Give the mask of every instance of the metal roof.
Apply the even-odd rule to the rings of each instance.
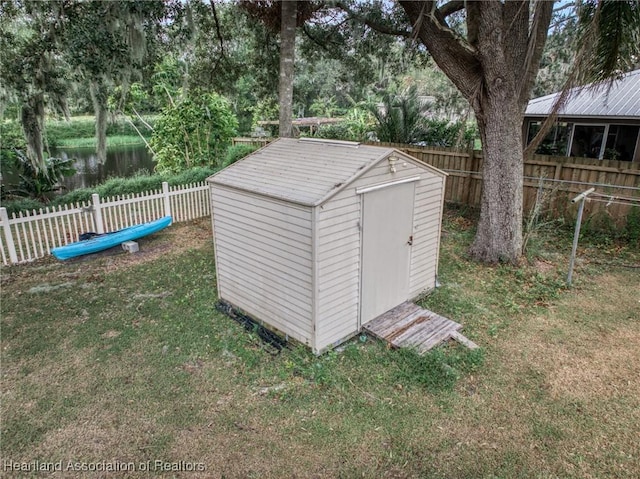
[[[561,117],[605,118],[626,119],[640,119],[640,70],[635,70],[624,75],[609,87],[608,83],[587,86],[573,89],[566,104],[557,114]],[[530,100],[524,116],[546,116],[550,113],[559,93],[549,95]]]
[[[407,157],[393,148],[363,145],[353,142],[326,140],[281,138],[210,177],[208,182],[227,186],[309,206],[319,205],[376,164],[380,160],[393,153],[398,156]],[[425,164],[419,163],[426,169],[433,170],[439,174],[445,174]]]
[[[328,124],[334,124],[339,123],[344,121],[344,118],[335,118],[313,117],[306,117],[302,118],[292,119],[292,124],[295,126],[318,126]],[[268,120],[266,121],[258,121],[257,124],[261,126],[264,125],[279,125],[279,120]]]

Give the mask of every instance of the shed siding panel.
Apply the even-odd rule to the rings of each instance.
[[[305,325],[302,321],[296,322],[292,322],[281,319],[287,314],[293,314],[283,309],[271,299],[260,301],[261,298],[257,298],[248,291],[244,283],[228,280],[227,282],[231,289],[229,294],[222,298],[236,306],[242,305],[242,310],[246,312],[266,325],[276,329],[305,344],[310,345],[311,341],[310,334]]]
[[[347,188],[320,207],[319,220],[318,266],[319,270],[318,298],[319,304],[319,312],[316,324],[316,349],[322,349],[358,331],[359,288],[360,278],[360,232],[359,228],[360,214],[360,199],[352,188]]]
[[[212,189],[213,219],[216,245],[218,286],[220,297],[245,311],[256,318],[306,344],[312,344],[312,281],[311,208],[304,207],[213,184]]]
[[[435,287],[435,283],[437,272],[437,262],[440,234],[442,207],[442,196],[444,192],[444,178],[437,177],[427,182],[422,181],[417,185],[416,202],[414,209],[414,241],[410,271],[410,297],[415,297]]]
[[[336,338],[332,341],[328,341],[319,349],[323,349],[347,337],[352,336],[358,332],[358,329],[352,327],[351,317],[357,317],[359,313],[357,301],[349,301],[340,306],[339,313],[332,317],[328,317],[324,318],[323,328],[325,331],[324,333],[327,338]]]

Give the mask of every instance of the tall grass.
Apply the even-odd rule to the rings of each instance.
[[[93,138],[95,135],[95,119],[91,117],[75,117],[68,121],[50,120],[46,122],[45,128],[47,137],[50,143],[56,143],[63,140],[79,138]],[[122,119],[118,119],[109,123],[107,129],[107,136],[139,136],[135,129],[129,123]],[[143,135],[150,135],[151,131],[140,121],[136,119],[134,123]],[[146,118],[144,119],[153,126],[155,117]]]
[[[44,134],[47,145],[51,148],[62,146],[67,147],[95,147],[95,121],[93,117],[73,117],[70,121],[58,120],[46,120]],[[118,119],[109,123],[107,129],[107,145],[111,146],[141,142],[140,136],[130,123],[122,119]],[[15,121],[5,121],[0,123],[0,134],[2,150],[24,149],[24,136],[20,124]],[[147,137],[151,135],[151,130],[137,119],[133,122],[143,136]],[[146,122],[153,126],[155,116],[145,118]]]
[[[56,142],[56,148],[96,148],[96,139],[92,137],[93,138],[75,138],[61,139]],[[116,136],[107,136],[107,147],[109,148],[126,145],[143,145],[144,142],[139,135],[131,136],[133,135],[116,135]]]

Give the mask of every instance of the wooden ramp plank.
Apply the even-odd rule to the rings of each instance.
[[[449,329],[443,329],[427,337],[423,342],[416,346],[419,352],[425,352],[434,347],[447,340],[451,338],[453,333],[456,332]]]
[[[430,327],[434,326],[434,319],[423,314],[423,311],[420,311],[411,316],[411,320],[403,324],[398,324],[396,328],[392,330],[389,334],[385,335],[386,339],[394,343],[401,343],[408,337],[414,336],[418,332]]]
[[[364,326],[365,329],[377,335],[384,334],[394,327],[395,324],[409,316],[421,310],[421,308],[410,302],[405,302],[372,320]]]
[[[421,342],[421,338],[425,337],[442,328],[446,328],[448,325],[445,318],[440,317],[432,318],[421,317],[426,320],[413,330],[407,331],[396,339],[399,344],[407,343],[410,344],[414,344],[417,342]]]
[[[431,311],[423,309],[412,303],[406,302],[381,315],[363,326],[365,330],[389,343],[392,347],[414,347],[419,354],[423,354],[430,349],[446,340],[454,339],[470,349],[475,349],[479,347],[460,333],[462,325],[458,323]]]
[[[417,348],[425,350],[429,349],[448,338],[456,330],[446,323],[442,323],[433,328],[407,340],[406,344]]]
[[[475,349],[479,348],[479,346],[461,334],[457,331],[452,334],[452,339],[454,339],[464,345],[470,349]]]
[[[390,341],[396,336],[400,334],[407,329],[412,328],[415,322],[421,314],[420,310],[413,312],[405,317],[393,323],[388,324],[384,329],[379,330],[379,335]]]

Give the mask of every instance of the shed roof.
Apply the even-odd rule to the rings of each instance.
[[[592,87],[592,85],[573,89],[566,104],[559,112],[559,116],[564,117],[604,118],[627,119],[640,119],[640,70],[635,70],[624,75],[613,83],[610,88],[606,83]],[[524,116],[547,116],[551,111],[559,93],[549,95],[533,99],[529,103]]]
[[[210,177],[210,182],[260,194],[304,205],[313,206],[321,204],[382,159],[393,153],[398,156],[407,156],[390,147],[371,146],[350,142],[327,140],[281,138]],[[444,176],[445,173],[420,162],[426,168]]]

